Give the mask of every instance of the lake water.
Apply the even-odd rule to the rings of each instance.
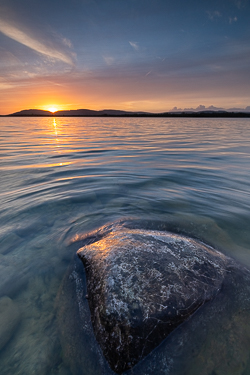
[[[162,223],[176,231],[195,237],[213,246],[250,269],[250,119],[122,118],[3,118],[0,121],[0,330],[0,371],[1,375],[18,374],[44,374],[73,375],[64,360],[57,327],[55,308],[58,292],[64,277],[77,249],[77,245],[69,246],[71,239],[112,221],[127,218],[155,223]],[[245,368],[231,374],[249,374]],[[246,343],[247,359],[250,352]],[[6,308],[1,311],[1,301]],[[206,373],[199,369],[196,374]],[[224,372],[212,372],[219,375]]]

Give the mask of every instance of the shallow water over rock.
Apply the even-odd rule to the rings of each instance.
[[[250,308],[250,275],[249,271],[211,247],[197,240],[181,235],[155,229],[139,229],[135,222],[125,221],[108,225],[78,238],[83,247],[79,249],[78,254],[85,266],[76,258],[70,267],[57,298],[62,343],[66,360],[74,375],[122,373],[140,375],[167,374],[171,375],[194,374],[202,368],[207,375],[214,374],[247,374],[250,346],[249,312]],[[88,372],[83,370],[87,364]]]

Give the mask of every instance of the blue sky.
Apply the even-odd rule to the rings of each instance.
[[[250,103],[250,3],[246,0],[208,1],[128,0],[42,0],[0,0],[0,113],[4,114],[26,108],[47,108],[53,104],[60,109],[90,108],[95,109],[112,108],[130,110],[146,110],[158,112],[172,109],[175,106],[182,108],[202,105],[228,108],[233,107],[247,107]]]

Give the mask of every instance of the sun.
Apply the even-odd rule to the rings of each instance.
[[[54,106],[50,106],[52,107],[48,107],[48,110],[53,113],[59,110],[58,109],[58,108]]]

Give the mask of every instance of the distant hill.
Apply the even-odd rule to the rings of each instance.
[[[33,116],[31,115],[38,116],[50,116],[53,114],[49,111],[42,110],[36,109],[31,109],[27,110],[24,110],[17,112],[14,113],[9,115],[10,116]]]
[[[111,116],[121,116],[125,115],[140,114],[136,112],[130,112],[119,110],[104,110],[98,111],[86,109],[79,109],[77,110],[64,110],[55,112],[54,115],[59,116],[106,116],[104,115]]]
[[[58,111],[53,114],[55,116],[96,116],[98,115],[98,111],[86,109],[79,109],[77,110],[64,110]]]
[[[9,115],[10,116],[103,116],[107,115],[108,116],[119,116],[137,114],[136,112],[130,112],[118,110],[103,110],[99,111],[86,109],[68,110],[61,110],[53,113],[49,111],[36,109],[31,109],[27,110],[23,110]],[[143,112],[138,112],[138,113],[142,113]]]
[[[178,109],[175,107],[172,111],[168,112],[161,113],[139,112],[133,112],[118,110],[113,110],[111,109],[98,111],[86,109],[68,110],[63,110],[52,113],[48,111],[36,109],[23,110],[9,115],[7,116],[33,116],[56,117],[72,117],[76,116],[89,117],[107,117],[105,116],[114,117],[250,117],[250,107],[247,107],[245,110],[239,111],[239,108],[232,110],[227,111],[223,109],[214,107],[212,106],[208,108],[203,109],[204,106],[200,106],[197,108],[201,108],[204,110],[199,111],[186,108],[185,110]]]

